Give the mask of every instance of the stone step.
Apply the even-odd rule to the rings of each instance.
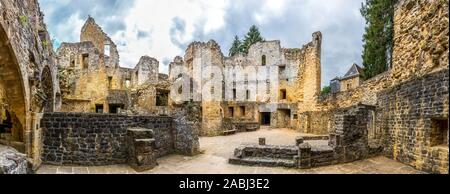
[[[154,133],[152,129],[138,128],[129,128],[131,129],[127,129],[127,132],[130,136],[131,137],[135,139],[149,139],[154,137]]]
[[[296,167],[297,165],[294,159],[280,159],[272,158],[252,157],[246,157],[244,158],[233,158],[229,159],[229,163],[233,164],[242,165],[258,166],[277,167],[290,167],[288,168]]]

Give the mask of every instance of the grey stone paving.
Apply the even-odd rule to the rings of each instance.
[[[411,167],[382,156],[352,163],[329,166],[305,170],[282,168],[241,166],[228,164],[228,159],[233,155],[234,149],[243,143],[258,143],[258,138],[263,137],[267,138],[267,144],[280,145],[295,144],[295,138],[301,134],[295,132],[287,129],[263,129],[255,132],[241,133],[229,136],[213,137],[204,137],[200,139],[201,150],[205,153],[193,157],[189,157],[177,155],[172,155],[161,158],[158,161],[159,165],[154,169],[141,173],[144,174],[418,174],[423,172],[418,171]],[[36,172],[39,174],[136,174],[136,172],[127,165],[116,165],[110,166],[88,167],[54,166],[44,165]],[[313,144],[326,145],[328,141],[314,141]]]

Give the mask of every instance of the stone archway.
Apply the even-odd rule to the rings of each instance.
[[[24,85],[23,79],[18,62],[10,43],[7,34],[2,25],[0,25],[0,111],[7,112],[9,113],[11,123],[8,131],[6,132],[0,137],[1,143],[9,144],[20,151],[25,153],[24,134],[24,129],[26,126],[26,106]]]
[[[44,95],[45,93],[46,99],[43,105],[42,104],[43,110],[43,112],[54,112],[54,91],[52,75],[49,66],[45,66],[42,72],[41,77],[41,85]]]

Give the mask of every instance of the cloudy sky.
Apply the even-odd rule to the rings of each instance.
[[[207,41],[214,38],[221,46],[222,50],[226,56],[235,35],[243,37],[253,23],[257,25],[266,40],[281,40],[282,47],[297,48],[312,40],[312,32],[321,31],[323,35],[322,56],[322,85],[328,85],[332,78],[343,75],[353,62],[361,65],[362,39],[365,23],[359,11],[362,0],[38,0],[45,15],[45,20],[57,48],[61,42],[79,42],[80,30],[88,15],[94,17],[96,21],[115,42],[119,47],[122,67],[134,67],[141,56],[148,55],[157,58],[160,62],[160,72],[167,73],[168,69],[168,63],[177,55],[184,56],[184,52],[188,44],[193,41]]]

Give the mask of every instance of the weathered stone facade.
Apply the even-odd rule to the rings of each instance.
[[[441,71],[408,81],[379,93],[379,99],[377,114],[378,118],[376,124],[383,129],[385,149],[385,154],[390,157],[413,166],[420,170],[436,173],[448,173],[449,156],[448,143],[448,115],[449,109],[448,105],[449,97],[448,83],[449,79],[448,70]]]
[[[296,117],[298,111],[314,110],[320,94],[321,72],[321,45],[322,37],[321,32],[313,33],[313,41],[300,48],[287,49],[281,47],[279,41],[268,41],[256,43],[251,46],[247,55],[241,54],[231,57],[224,57],[218,44],[212,40],[206,43],[195,42],[188,46],[184,59],[177,56],[170,65],[171,73],[168,77],[172,83],[180,82],[171,86],[173,91],[180,91],[190,85],[184,85],[190,82],[191,88],[188,99],[201,102],[202,108],[202,120],[201,135],[209,136],[220,135],[232,131],[246,123],[249,125],[243,128],[251,128],[257,124],[269,125],[274,128],[293,128],[299,124]],[[276,67],[279,76],[275,83],[268,83],[267,78],[258,79],[255,71],[247,70],[250,68],[265,67],[269,72],[271,67]],[[212,76],[216,79],[227,80],[233,79],[235,81],[226,81],[221,89],[207,84],[212,78],[204,75],[209,75],[209,69],[212,65],[222,71],[221,75]],[[210,100],[203,98],[201,92],[206,89],[211,89],[213,95],[223,94],[219,100]],[[237,80],[237,75],[227,75],[225,70],[233,70],[249,79],[255,78],[257,83],[253,83],[246,80]],[[187,72],[174,75],[172,69],[185,67]],[[179,106],[185,104],[186,100],[176,101],[171,101],[171,106]],[[263,99],[261,93],[270,95],[269,99]],[[259,87],[263,84],[267,83],[267,87]],[[201,77],[201,80],[192,80],[197,77]],[[277,91],[270,89],[278,87]],[[256,88],[251,86],[259,84]]]
[[[80,43],[62,43],[57,52],[58,56],[58,63],[60,80],[61,84],[63,101],[61,111],[68,112],[90,112],[105,113],[134,112],[151,112],[157,105],[157,91],[168,91],[167,77],[163,76],[159,74],[159,63],[156,59],[146,56],[141,57],[138,63],[134,69],[123,68],[119,66],[119,56],[116,45],[106,33],[97,25],[92,17],[89,17],[81,30]]]
[[[35,166],[39,165],[40,161],[41,144],[39,120],[43,112],[50,112],[58,109],[60,102],[60,94],[57,74],[56,57],[52,47],[52,42],[44,24],[43,17],[37,0],[18,1],[12,0],[0,0],[0,135],[0,143],[15,148],[22,153],[25,153],[27,157],[32,158]]]
[[[392,66],[390,70],[362,83],[361,86],[349,91],[343,91],[322,96],[317,106],[317,111],[300,113],[299,117],[301,124],[298,129],[302,132],[321,134],[332,127],[333,116],[338,109],[347,107],[361,103],[376,106],[375,110],[371,112],[372,120],[369,124],[369,143],[377,145],[383,145],[385,155],[411,165],[420,170],[435,173],[448,173],[448,38],[449,6],[448,1],[424,1],[402,0],[396,5],[394,25],[395,27]],[[323,118],[316,119],[317,115]],[[316,125],[310,125],[312,121]]]

